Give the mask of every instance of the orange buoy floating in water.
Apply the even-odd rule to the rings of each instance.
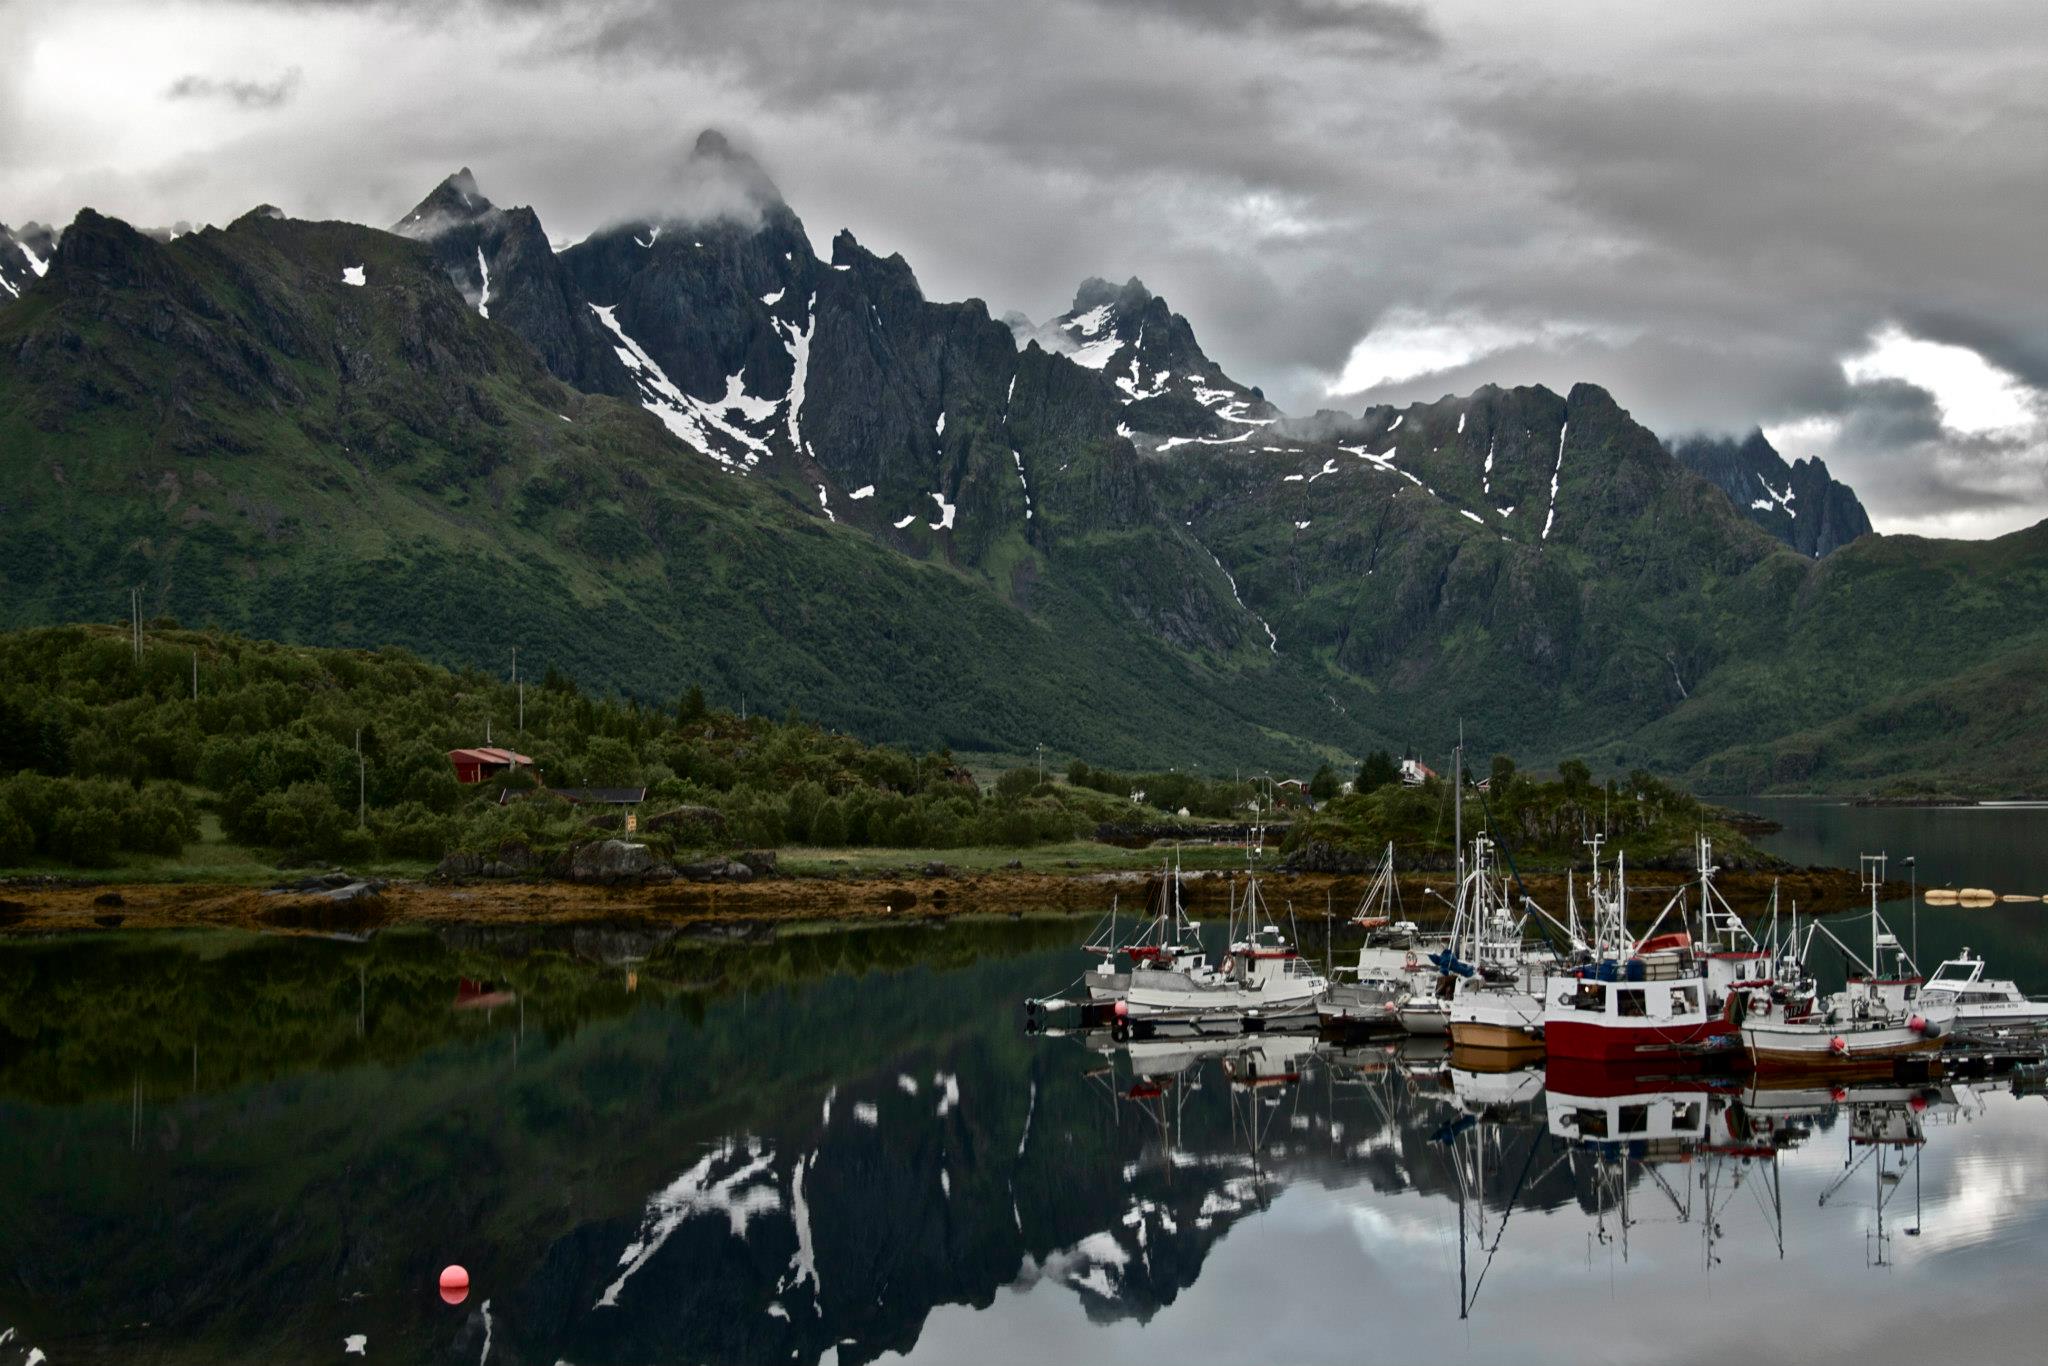
[[[442,1270],[439,1277],[439,1289],[442,1300],[451,1305],[460,1304],[466,1299],[470,1284],[469,1273],[461,1265],[451,1264]]]

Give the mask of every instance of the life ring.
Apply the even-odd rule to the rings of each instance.
[[[1236,963],[1234,955],[1226,955],[1221,965],[1221,971],[1223,975],[1228,976],[1233,974],[1235,969]]]

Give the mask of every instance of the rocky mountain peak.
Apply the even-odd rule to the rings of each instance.
[[[1721,489],[1751,520],[1801,553],[1817,558],[1873,531],[1868,515],[1851,488],[1833,478],[1824,463],[1814,457],[1788,463],[1758,428],[1741,438],[1696,434],[1667,444],[1674,458]]]
[[[1136,313],[1155,297],[1139,278],[1133,276],[1123,286],[1117,286],[1099,277],[1088,277],[1077,289],[1069,316],[1078,315],[1105,305],[1113,307],[1120,313]]]
[[[496,212],[495,207],[479,190],[470,168],[464,167],[447,177],[409,213],[395,223],[391,230],[400,235],[423,241],[430,240],[456,226],[473,222]]]
[[[56,249],[58,235],[52,228],[30,220],[18,230],[9,229],[5,224],[0,224],[0,305],[17,297],[30,283],[46,274]]]

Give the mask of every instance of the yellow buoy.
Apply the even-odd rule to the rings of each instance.
[[[1930,905],[1955,905],[1959,899],[1959,894],[1953,889],[1930,889],[1924,893],[1924,901]]]
[[[1999,899],[2006,903],[2036,903],[2040,901],[2041,897],[2029,894],[2005,894]]]
[[[1996,902],[1998,896],[1993,890],[1985,888],[1963,888],[1958,895],[1962,903],[1968,905],[1988,905]]]

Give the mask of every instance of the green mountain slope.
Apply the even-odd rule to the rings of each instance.
[[[138,586],[146,612],[298,642],[406,646],[448,664],[564,670],[652,701],[699,683],[725,704],[801,711],[873,739],[1013,755],[1047,750],[1120,766],[1300,766],[1384,746],[1441,755],[1460,720],[1476,744],[1540,765],[1571,755],[1733,789],[1943,784],[2008,791],[2048,787],[2024,680],[2048,644],[2048,526],[1982,544],[1866,536],[1816,562],[1762,528],[1596,387],[1494,389],[1409,407],[1288,421],[1202,356],[1188,324],[1140,285],[1096,289],[1022,351],[980,302],[928,302],[907,265],[839,235],[826,262],[762,176],[760,222],[625,225],[567,251],[541,278],[552,304],[537,340],[508,256],[494,274],[491,317],[464,293],[469,252],[345,224],[292,222],[266,211],[162,245],[89,211],[59,238],[50,267],[0,313],[0,625],[115,618]],[[626,399],[577,391],[531,345],[581,323],[580,307],[599,319],[631,378]]]
[[[8,530],[0,548],[8,620],[27,622],[115,616],[130,584],[144,587],[144,611],[292,641],[410,647],[436,659],[498,667],[517,645],[531,674],[552,664],[647,698],[670,698],[695,681],[728,702],[802,711],[878,739],[940,741],[964,750],[1029,751],[1037,742],[1128,763],[1153,755],[1149,736],[1182,735],[1191,757],[1248,762],[1306,752],[1306,725],[1289,734],[1239,690],[1229,668],[1133,630],[1115,603],[1040,572],[1027,613],[978,575],[902,556],[857,530],[822,521],[786,483],[735,478],[675,442],[646,412],[561,385],[514,334],[475,315],[418,245],[355,225],[296,223],[261,214],[163,246],[93,214],[68,230],[49,283],[0,316],[0,497]],[[1290,709],[1298,725],[1312,709],[1300,682]]]

